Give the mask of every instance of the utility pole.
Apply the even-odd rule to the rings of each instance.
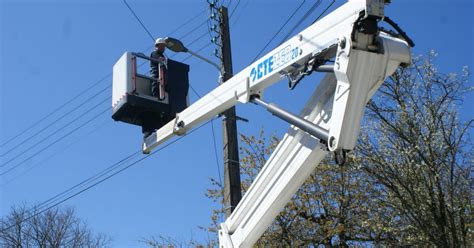
[[[223,118],[222,123],[223,134],[224,164],[224,204],[226,217],[229,217],[241,199],[241,190],[240,169],[237,130],[235,106],[233,106],[222,113]],[[218,35],[220,39],[220,45],[216,42],[220,50],[218,51],[221,62],[221,83],[224,83],[233,76],[232,60],[230,36],[229,27],[228,12],[227,8],[223,6],[217,7],[211,4],[211,12],[213,8],[218,11],[217,16],[211,14],[211,17],[218,17]]]

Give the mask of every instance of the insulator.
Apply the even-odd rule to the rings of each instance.
[[[219,18],[219,14],[213,11],[212,11],[210,15],[210,18],[216,20],[220,19]]]
[[[213,38],[212,36],[211,42],[213,43],[217,43],[217,42],[219,38],[219,36],[214,36]]]
[[[212,7],[216,5],[218,3],[214,0],[209,0],[207,1],[210,6]]]

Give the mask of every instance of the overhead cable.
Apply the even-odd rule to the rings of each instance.
[[[39,210],[35,213],[23,219],[18,221],[13,225],[11,225],[0,230],[0,233],[13,227],[18,224],[28,220],[49,210],[68,200],[73,198],[94,187],[131,167],[155,154],[160,151],[161,151],[175,143],[190,134],[198,130],[211,121],[207,121],[209,122],[204,123],[198,127],[172,141],[151,153],[131,163],[109,175],[108,175],[73,194],[68,196],[65,198],[54,203],[55,199],[60,198],[60,195],[65,195],[65,191],[71,192],[71,190],[78,187],[82,185],[87,181],[89,182],[93,179],[90,178],[98,178],[96,177],[91,177],[76,185],[62,192],[38,205],[41,206],[47,206],[45,209]],[[122,159],[118,162],[106,169],[107,170],[125,161],[134,156],[138,152],[135,152]],[[35,206],[32,210],[36,210]]]
[[[258,53],[254,58],[252,61],[252,63],[256,61],[265,50],[268,46],[276,37],[283,29],[294,16],[299,10],[303,5],[305,2],[305,0],[303,0],[300,4],[292,13],[283,24],[279,29],[273,36]]]

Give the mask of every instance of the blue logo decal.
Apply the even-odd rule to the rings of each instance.
[[[265,59],[252,68],[250,73],[250,77],[253,83],[256,80],[260,79],[265,76],[272,72],[273,70],[277,69],[285,64],[291,60],[299,56],[299,51],[298,47],[291,49],[291,46],[287,46],[282,49],[274,54]]]

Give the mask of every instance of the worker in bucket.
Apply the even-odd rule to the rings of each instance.
[[[150,60],[150,77],[157,79],[151,82],[151,95],[161,101],[165,99],[166,95],[165,91],[166,87],[167,65],[167,59],[164,53],[166,47],[165,38],[158,38],[155,42],[155,50],[149,56],[154,60]],[[152,134],[155,130],[154,126],[155,122],[160,121],[155,118],[151,119],[148,116],[143,119],[142,132],[145,139]]]
[[[155,42],[155,49],[150,56],[153,59],[158,60],[161,62],[154,61],[150,61],[150,77],[159,79],[156,81],[152,81],[151,88],[152,96],[156,97],[160,100],[164,100],[165,96],[166,73],[167,59],[164,54],[166,47],[165,38],[157,38]]]

